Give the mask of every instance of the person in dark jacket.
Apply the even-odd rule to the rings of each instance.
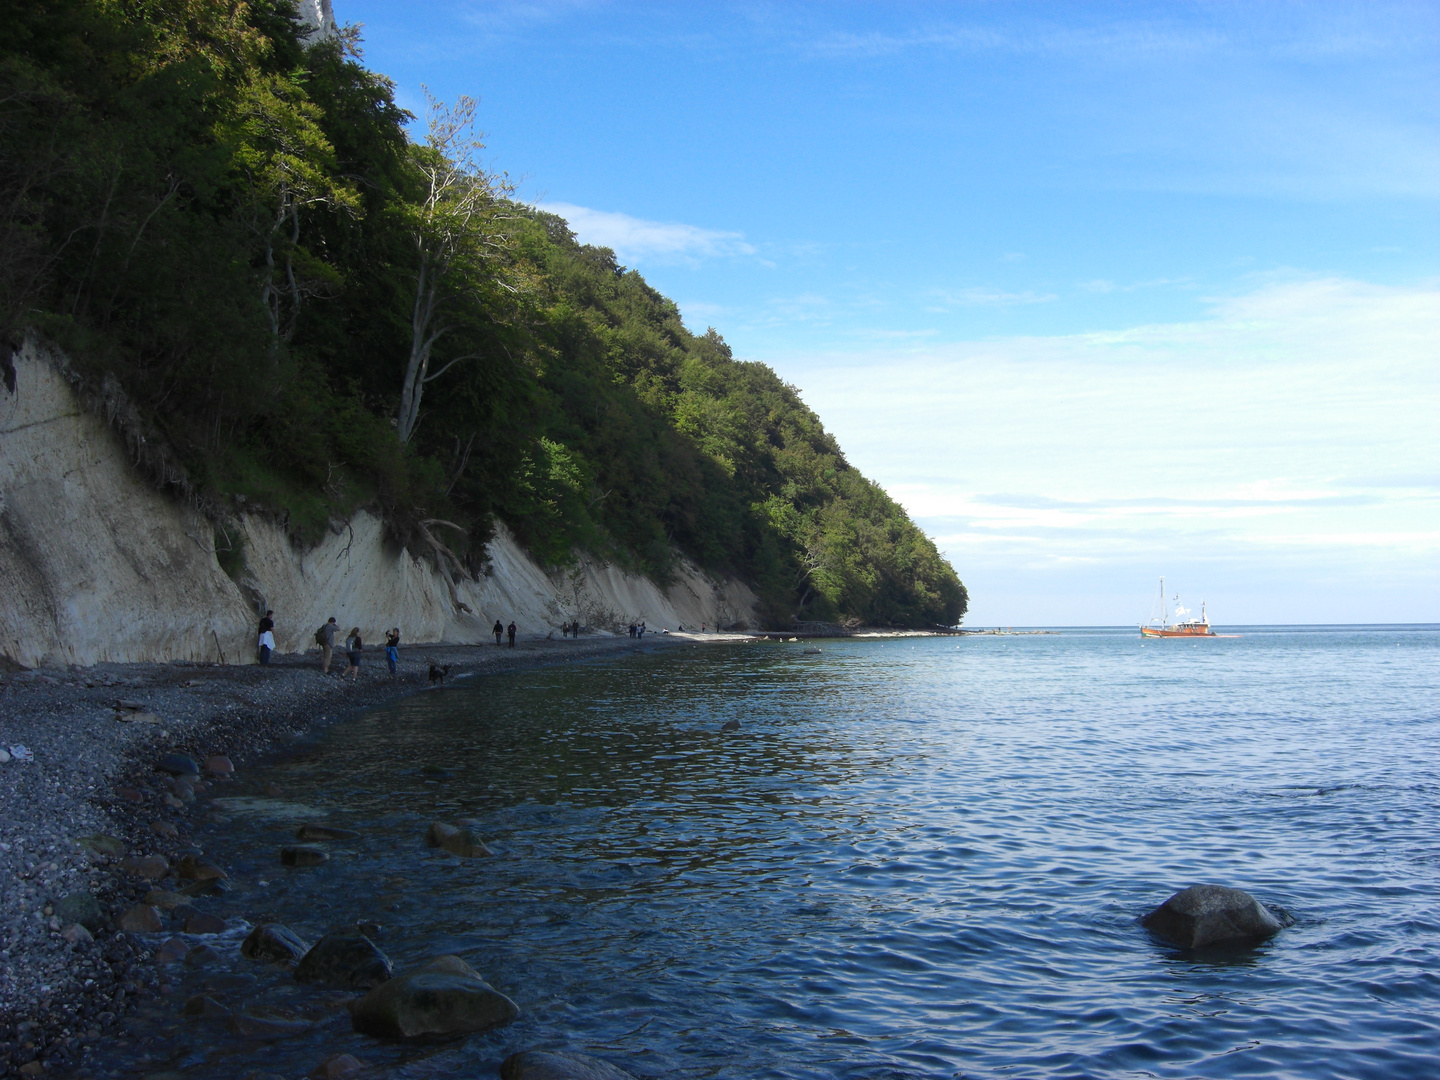
[[[497,646],[501,645],[504,632],[504,627],[501,622],[497,619],[492,629],[495,638],[495,642]]]
[[[343,675],[350,677],[353,682],[358,680],[358,674],[363,652],[363,643],[359,627],[354,627],[344,643],[349,665]]]
[[[517,628],[515,623],[512,620],[506,629],[508,637],[509,647],[513,648],[515,645],[515,641],[517,632]]]
[[[397,627],[387,631],[385,645],[385,655],[392,679],[397,676],[397,668],[399,656],[398,651],[398,646],[400,642],[400,631]]]
[[[328,675],[328,670],[331,662],[335,639],[339,629],[336,617],[332,616],[317,632],[316,639],[321,648],[322,670],[322,675]]]

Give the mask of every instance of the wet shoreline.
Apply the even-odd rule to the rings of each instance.
[[[177,863],[191,847],[194,810],[225,790],[232,774],[205,771],[206,763],[245,772],[292,745],[365,710],[428,689],[430,663],[449,668],[448,680],[624,655],[639,649],[695,642],[693,637],[522,639],[515,647],[423,645],[404,648],[398,678],[391,679],[379,650],[367,655],[356,684],[340,678],[341,660],[322,678],[317,653],[275,657],[269,667],[147,663],[19,672],[0,675],[0,747],[24,746],[34,757],[0,763],[0,1072],[16,1076],[71,1071],[81,1061],[86,1047],[123,1031],[125,1015],[169,987],[144,940],[115,928],[124,914],[173,879]],[[188,756],[202,772],[192,781],[156,767],[165,754]],[[99,905],[87,931],[70,921],[87,894]]]

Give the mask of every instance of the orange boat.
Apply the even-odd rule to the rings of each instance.
[[[1164,578],[1160,578],[1160,589],[1158,609],[1149,622],[1140,627],[1141,637],[1171,638],[1216,637],[1206,614],[1204,600],[1200,617],[1185,619],[1184,615],[1193,614],[1180,605],[1178,593],[1174,600],[1176,604],[1175,621],[1171,622],[1165,595]]]

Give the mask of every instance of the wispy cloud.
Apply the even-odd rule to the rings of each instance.
[[[1080,282],[1078,286],[1082,291],[1099,294],[1120,293],[1130,293],[1146,289],[1188,285],[1193,282],[1189,278],[1157,278],[1150,280],[1125,284],[1120,284],[1108,279],[1096,279]]]
[[[936,290],[931,294],[938,306],[926,308],[931,311],[942,310],[948,307],[965,306],[1007,307],[1051,302],[1057,299],[1056,293],[1040,293],[1030,290],[1015,292],[989,287],[980,286],[954,290]]]
[[[537,208],[563,217],[582,243],[611,248],[622,261],[633,263],[652,261],[674,261],[695,262],[703,259],[756,255],[756,247],[747,242],[742,233],[710,229],[682,223],[652,221],[613,211],[603,211],[564,202],[543,202]]]

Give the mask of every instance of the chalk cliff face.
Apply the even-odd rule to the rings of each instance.
[[[0,661],[26,666],[169,660],[253,662],[257,606],[276,610],[278,648],[283,653],[313,647],[313,631],[332,614],[346,630],[358,624],[367,640],[378,643],[385,629],[398,625],[406,642],[483,642],[495,620],[516,621],[523,634],[544,636],[574,618],[601,629],[644,618],[652,629],[754,619],[755,596],[739,581],[715,582],[687,562],[670,588],[590,559],[553,576],[532,561],[502,526],[489,551],[493,573],[478,580],[455,582],[459,604],[433,566],[388,541],[381,521],[362,511],[311,550],[300,551],[273,521],[253,514],[228,527],[243,534],[245,569],[232,581],[217,560],[214,524],[201,514],[152,488],[132,466],[120,439],[103,421],[85,410],[64,375],[64,358],[28,343],[14,356],[15,388],[0,384]]]
[[[312,45],[335,36],[336,30],[336,23],[333,13],[331,0],[300,0],[297,6],[300,20],[311,28],[307,43]]]

